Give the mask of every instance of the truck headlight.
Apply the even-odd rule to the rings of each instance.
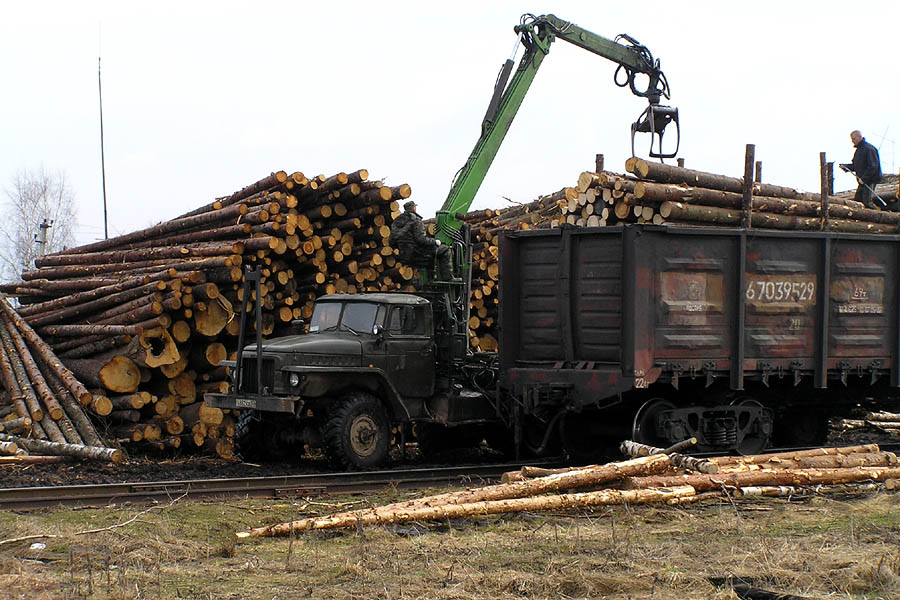
[[[296,373],[290,373],[289,378],[289,383],[291,387],[296,387],[298,386],[300,382],[300,378],[298,374]]]

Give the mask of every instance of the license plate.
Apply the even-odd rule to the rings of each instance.
[[[240,408],[252,408],[250,409],[256,408],[257,404],[255,399],[245,398],[237,398],[235,401],[235,405]]]

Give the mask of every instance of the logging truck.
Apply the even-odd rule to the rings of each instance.
[[[432,281],[426,265],[418,294],[367,294],[321,297],[317,302],[307,334],[262,342],[257,321],[257,344],[244,349],[245,310],[243,310],[238,359],[233,364],[233,387],[228,394],[206,394],[206,403],[221,408],[246,409],[238,433],[239,437],[252,415],[265,415],[264,435],[256,437],[271,449],[305,445],[323,447],[334,462],[353,467],[373,467],[386,460],[393,430],[403,437],[413,424],[422,448],[449,437],[447,427],[479,424],[472,436],[502,432],[504,421],[493,389],[496,384],[496,356],[468,353],[468,334],[471,248],[469,232],[460,216],[469,208],[552,42],[559,38],[618,64],[615,83],[648,100],[648,105],[631,128],[632,150],[638,133],[650,134],[650,157],[668,158],[677,154],[680,130],[673,150],[662,144],[666,126],[678,127],[678,110],[659,103],[669,96],[668,82],[658,63],[647,48],[625,34],[611,41],[551,15],[535,16],[527,13],[514,29],[525,51],[514,74],[514,55],[503,64],[474,149],[456,178],[436,220],[436,238],[452,248],[457,275],[451,282]],[[243,298],[249,298],[251,281],[259,280],[258,273],[247,272]],[[637,82],[644,75],[645,86]]]

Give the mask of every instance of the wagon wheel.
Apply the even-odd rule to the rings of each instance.
[[[659,398],[654,398],[644,403],[637,412],[634,418],[632,432],[632,439],[639,443],[657,447],[667,447],[671,441],[658,433],[657,426],[658,420],[663,412],[675,409],[675,405],[670,401]]]
[[[740,455],[747,455],[758,454],[768,445],[770,438],[770,432],[766,431],[757,418],[746,412],[738,414],[737,429],[739,441],[735,449]],[[734,400],[731,405],[737,407],[745,407],[764,408],[762,404],[753,398],[741,397]]]

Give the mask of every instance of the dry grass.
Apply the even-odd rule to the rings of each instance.
[[[109,526],[130,519],[144,507],[95,510],[56,509],[18,515],[0,511],[0,538],[37,533],[57,533],[44,550],[29,550],[29,544],[0,547],[0,598],[188,598],[192,599],[379,598],[402,599],[573,598],[736,599],[730,589],[717,589],[706,578],[736,576],[751,580],[759,587],[817,598],[887,599],[900,597],[900,496],[883,495],[846,501],[818,499],[798,503],[771,499],[745,504],[720,503],[678,507],[620,507],[582,514],[534,514],[367,529],[360,532],[314,532],[292,539],[259,539],[234,546],[232,531],[300,516],[332,512],[359,498],[336,498],[318,502],[239,500],[216,503],[183,502],[145,514],[129,526],[87,536],[73,536],[75,531]]]

